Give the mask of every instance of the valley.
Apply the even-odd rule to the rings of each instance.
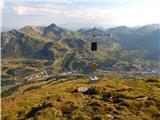
[[[89,77],[92,73],[91,67],[92,61],[92,53],[90,49],[90,43],[92,40],[92,29],[82,29],[75,31],[60,27],[53,23],[47,26],[26,26],[20,29],[16,29],[1,33],[2,48],[1,73],[1,86],[2,108],[2,120],[55,120],[127,120],[158,120],[160,117],[160,106],[159,102],[160,98],[160,66],[159,41],[158,34],[159,28],[157,24],[143,26],[139,28],[130,28],[125,26],[121,26],[113,28],[105,29],[95,28],[96,39],[98,45],[98,49],[96,53],[96,62],[97,66],[96,75],[99,79],[97,83],[93,84],[88,84]],[[112,38],[107,36],[112,32]]]

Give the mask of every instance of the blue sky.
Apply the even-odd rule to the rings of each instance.
[[[51,23],[55,23],[60,26],[65,27],[72,29],[76,29],[84,27],[88,27],[99,26],[107,28],[107,27],[123,25],[130,26],[134,26],[143,25],[147,24],[160,23],[160,13],[159,15],[160,7],[160,0],[1,0],[0,6],[1,8],[2,28],[19,28],[28,25],[47,25]]]

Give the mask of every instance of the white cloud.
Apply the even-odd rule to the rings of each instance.
[[[86,9],[80,10],[82,9],[80,9],[73,11],[68,12],[68,14],[66,11],[65,18],[68,19],[68,22],[72,21],[73,22],[86,24],[90,23],[94,25],[103,26],[107,24],[110,24],[112,20],[113,20],[112,15],[110,11],[96,8],[88,8]]]
[[[4,0],[0,0],[0,9],[4,8]]]
[[[88,23],[90,22],[97,25],[109,24],[113,18],[112,17],[111,12],[108,10],[104,10],[100,8],[96,8],[92,7],[85,8],[81,7],[77,8],[72,8],[70,5],[66,4],[42,4],[30,5],[32,6],[25,4],[17,4],[16,2],[16,4],[12,6],[12,11],[13,9],[14,14],[20,15],[24,16],[23,15],[27,16],[28,15],[37,15],[52,16],[52,18],[59,20],[63,21],[62,22],[61,24],[66,23],[64,22],[69,22],[84,23]],[[44,19],[43,17],[42,19]]]
[[[156,23],[160,23],[160,14],[158,14],[158,11],[160,11],[160,9],[158,5],[159,4],[153,3],[145,3],[144,5],[140,4],[136,6],[132,7],[134,8],[128,8],[126,11],[125,9],[121,11],[113,11],[114,21],[115,19],[115,24],[122,25],[134,26],[139,25],[151,24]]]
[[[22,15],[47,15],[57,13],[57,11],[61,10],[62,8],[63,10],[63,6],[61,6],[50,4],[36,4],[38,5],[34,4],[36,5],[21,4],[16,4],[12,6],[12,9],[15,14]]]
[[[104,0],[96,1],[98,0],[93,0],[94,3],[99,2],[100,2],[100,5],[92,4],[91,6],[88,2],[93,2],[89,1],[84,1],[76,0],[78,2],[74,2],[75,0],[63,0],[60,2],[56,0],[50,1],[52,0],[48,0],[41,2],[35,2],[38,1],[42,1],[40,0],[31,0],[34,2],[29,2],[22,0],[24,2],[18,2],[17,0],[13,0],[12,4],[8,7],[10,14],[11,14],[16,17],[14,18],[20,20],[21,18],[21,25],[23,21],[23,26],[29,24],[35,24],[35,19],[36,20],[39,19],[36,23],[37,24],[49,24],[53,22],[63,25],[69,26],[73,26],[75,23],[75,27],[76,25],[84,27],[90,25],[102,26],[104,27],[110,25],[125,25],[130,26],[155,23],[160,23],[160,16],[158,13],[160,10],[159,6],[158,6],[160,2],[157,0],[144,0],[130,0],[132,1],[124,0],[120,0],[117,2],[117,0]],[[13,23],[11,24],[16,24],[17,20],[11,22],[9,22],[10,18],[7,24]],[[107,9],[108,4],[111,5]],[[7,15],[6,13],[6,18],[4,19],[7,19]],[[118,6],[121,4],[123,6]],[[113,4],[113,3],[117,3],[117,4]]]

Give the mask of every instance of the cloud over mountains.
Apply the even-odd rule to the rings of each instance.
[[[60,1],[54,0],[53,1],[49,0],[45,1],[37,0],[31,0],[33,1],[27,0],[18,1],[16,0],[12,1],[10,0],[6,0],[5,3],[5,7],[3,7],[2,12],[3,27],[21,27],[27,24],[36,25],[38,25],[47,24],[51,22],[55,22],[60,25],[69,27],[78,27],[101,26],[108,27],[106,26],[119,25],[124,25],[131,26],[142,25],[146,24],[159,23],[160,19],[160,15],[157,14],[157,11],[159,11],[159,7],[158,5],[159,1],[155,0],[151,0],[145,1],[144,0],[138,1],[139,0],[131,1],[121,0],[117,2],[117,1],[106,0],[106,1],[102,0],[98,1],[98,0],[89,1],[71,0],[64,0]],[[10,18],[14,18],[14,22],[12,19]],[[1,9],[3,5],[2,3],[1,7]],[[15,23],[12,23],[11,25],[11,21]]]

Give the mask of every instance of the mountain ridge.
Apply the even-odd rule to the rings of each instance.
[[[87,63],[85,67],[89,67],[91,55],[90,46],[90,41],[92,41],[92,33],[93,33],[92,29],[82,29],[78,31],[72,31],[65,28],[58,27],[56,24],[53,23],[47,26],[26,26],[18,30],[13,30],[6,32],[2,32],[1,36],[2,42],[2,59],[4,58],[21,57],[37,59],[42,59],[51,60],[55,61],[55,66],[58,64],[61,69],[61,66],[64,71],[66,69],[63,67],[68,65],[72,68],[76,68],[83,62]],[[111,59],[113,64],[127,62],[127,68],[135,63],[136,59],[140,59],[143,61],[160,61],[159,54],[159,45],[158,47],[159,40],[159,36],[158,38],[159,32],[158,25],[147,25],[149,26],[144,26],[140,28],[133,29],[125,26],[121,26],[105,30],[97,28],[95,29],[96,39],[98,43],[97,59],[98,67],[101,68],[108,65]],[[49,48],[45,49],[47,44],[52,44]],[[108,33],[112,33],[112,38],[108,37]],[[71,57],[74,52],[75,56]],[[78,60],[82,57],[81,61]],[[121,59],[118,59],[118,55]],[[130,57],[134,60],[129,59]]]

